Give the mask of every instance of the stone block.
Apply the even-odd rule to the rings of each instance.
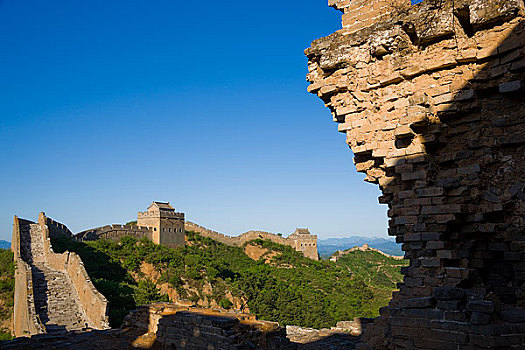
[[[459,310],[461,303],[459,300],[438,300],[436,306],[437,308],[441,310],[454,311]]]
[[[434,297],[438,300],[458,300],[463,298],[464,296],[464,292],[463,290],[459,288],[449,287],[437,287],[433,289],[433,293]]]
[[[494,306],[492,301],[474,300],[470,301],[466,304],[466,311],[485,313],[492,313],[494,310]]]
[[[519,80],[515,80],[517,81],[506,82],[508,83],[503,83],[499,85],[499,92],[504,94],[507,93],[522,91],[525,85],[523,81]]]
[[[501,312],[501,318],[506,321],[514,323],[525,323],[525,312],[522,308],[510,307],[505,307]]]
[[[473,312],[471,316],[470,320],[473,324],[478,325],[488,324],[491,320],[491,314],[486,313],[474,312]]]
[[[423,297],[419,298],[409,298],[402,301],[402,307],[405,308],[427,308],[432,306],[433,302],[433,298],[431,297]]]

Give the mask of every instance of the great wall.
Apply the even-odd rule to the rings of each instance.
[[[374,324],[366,328],[359,349],[519,349],[525,348],[525,234],[524,230],[525,198],[525,104],[524,91],[525,61],[524,4],[522,0],[461,1],[427,0],[412,6],[410,1],[360,0],[330,0],[329,5],[343,12],[343,29],[316,41],[305,52],[309,59],[308,90],[318,95],[330,110],[353,153],[357,170],[366,174],[366,181],[378,184],[383,194],[379,201],[388,205],[389,231],[402,245],[411,266],[401,269],[405,280]]]
[[[96,329],[108,329],[107,302],[103,295],[98,292],[91,282],[80,258],[77,254],[68,252],[60,254],[54,253],[51,243],[51,238],[72,235],[67,227],[46,217],[44,213],[40,213],[37,223],[21,219],[15,216],[12,240],[12,248],[17,266],[15,279],[14,326],[14,336],[29,336],[39,334],[50,334],[91,328]]]
[[[379,185],[382,192],[380,202],[389,205],[389,231],[402,245],[411,266],[402,269],[404,280],[388,305],[372,323],[363,324],[363,336],[356,349],[521,349],[525,348],[525,119],[525,6],[523,0],[426,0],[416,5],[400,0],[329,0],[329,5],[343,12],[343,28],[330,36],[315,41],[305,52],[309,60],[309,91],[318,95],[331,111],[353,152],[357,170],[366,174],[366,181]],[[115,349],[129,346],[122,332],[107,331],[106,300],[93,287],[77,255],[73,253],[54,254],[49,237],[71,234],[68,229],[41,214],[37,224],[14,217],[13,243],[16,263],[15,332],[17,336],[39,335],[2,344],[4,349],[28,349],[51,345],[66,349],[73,341],[92,349],[108,343]],[[246,338],[257,349],[277,349],[288,345],[279,326],[232,315],[168,306],[148,306],[129,316],[127,325],[131,339],[147,341],[149,336],[160,337],[163,348],[236,349]],[[52,299],[64,293],[76,302],[67,304],[67,322],[62,298]],[[105,230],[120,235],[130,227],[112,227]],[[211,236],[229,241],[228,237],[203,228]],[[60,338],[52,335],[65,330],[73,331]],[[340,347],[352,348],[354,343]]]
[[[287,331],[277,323],[257,320],[254,315],[232,310],[199,308],[187,301],[179,300],[172,303],[160,303],[139,307],[128,315],[120,329],[108,329],[108,302],[94,287],[78,255],[67,251],[61,254],[54,253],[51,239],[66,237],[74,239],[75,235],[64,225],[53,220],[40,213],[37,223],[15,217],[13,226],[12,247],[17,268],[15,278],[14,334],[17,338],[12,341],[0,343],[0,349],[38,349],[42,348],[69,349],[73,344],[80,349],[98,349],[102,348],[121,349],[135,348],[233,349],[324,349],[337,347],[342,344],[355,345],[361,326],[360,320],[340,322],[333,329],[315,330],[292,327],[287,336]],[[134,225],[110,225],[102,228],[83,231],[76,239],[116,239],[127,235],[151,238],[140,233],[156,232],[149,228],[138,228]],[[278,239],[288,244],[285,238],[267,232],[251,231],[238,238],[223,235],[189,222],[188,228],[202,233],[207,237],[216,238],[221,235],[221,240],[231,245],[241,245],[253,239]],[[305,235],[304,231],[295,234]]]
[[[186,231],[192,231],[222,243],[233,246],[242,246],[246,243],[258,239],[269,240],[278,244],[290,246],[297,251],[302,252],[304,256],[314,260],[319,260],[317,245],[317,235],[311,235],[307,229],[298,229],[293,233],[286,237],[283,237],[273,233],[261,231],[249,231],[237,236],[230,236],[211,230],[189,221],[186,221],[185,226]]]
[[[125,236],[131,236],[139,239],[145,237],[158,244],[163,244],[174,247],[184,245],[184,239],[185,231],[192,231],[230,246],[241,246],[250,241],[258,239],[270,240],[275,243],[289,246],[311,259],[315,260],[319,259],[317,248],[317,235],[311,235],[308,229],[298,229],[287,237],[283,237],[277,234],[261,231],[249,231],[237,236],[229,236],[204,227],[185,219],[184,213],[176,213],[174,208],[169,203],[153,202],[146,212],[138,212],[137,225],[125,225],[115,224],[86,230],[76,234],[75,239],[82,241],[87,241],[99,239],[108,239],[117,240]],[[159,205],[165,208],[161,211],[157,209]]]
[[[401,260],[405,258],[402,256],[397,256],[388,254],[378,249],[370,247],[366,242],[363,246],[356,246],[352,248],[343,251],[339,250],[334,253],[330,256],[330,261],[334,261],[335,262],[339,260],[343,256],[356,251],[367,252],[371,251],[382,255],[388,258],[391,258],[397,260]]]

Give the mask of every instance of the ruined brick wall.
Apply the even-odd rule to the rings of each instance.
[[[389,14],[385,16],[375,13],[369,21],[365,14],[359,21],[346,19],[343,29],[316,41],[306,51],[309,61],[309,91],[318,95],[331,111],[353,152],[357,170],[366,174],[366,181],[378,184],[383,194],[379,201],[389,206],[389,231],[402,245],[411,266],[402,269],[404,282],[374,324],[366,328],[362,348],[478,349],[483,348],[507,349],[525,347],[525,236],[524,229],[525,207],[525,48],[524,0],[426,0],[415,6],[398,2],[385,9],[386,1],[339,0],[329,2],[350,16],[368,3]]]
[[[129,314],[124,321],[122,328],[127,329],[127,333],[135,333],[136,339],[131,345],[142,348],[205,349],[289,349],[290,342],[286,337],[286,330],[274,322],[257,321],[254,315],[228,311],[221,309],[203,309],[192,307],[186,307],[171,303],[159,303],[140,307]]]
[[[61,228],[57,233],[56,229],[54,233],[62,237],[71,231],[64,225],[56,222],[46,217],[44,213],[40,213],[38,221],[42,231],[46,264],[54,270],[65,271],[70,279],[78,297],[78,301],[87,317],[90,322],[89,326],[96,329],[105,329],[109,328],[108,312],[108,301],[95,287],[89,277],[84,267],[82,260],[76,253],[67,251],[61,254],[57,254],[53,250],[50,237],[51,231],[47,224],[52,223],[54,228]]]
[[[13,250],[15,263],[16,263],[15,278],[14,310],[13,319],[13,332],[16,337],[27,336],[44,333],[44,327],[37,316],[34,303],[32,282],[33,278],[30,266],[21,258],[20,243],[21,239],[20,224],[21,221],[26,221],[15,216],[13,224],[13,232],[11,249]]]
[[[198,233],[203,236],[210,238],[227,245],[241,247],[247,242],[258,239],[269,240],[275,243],[290,246],[296,250],[303,253],[304,256],[314,260],[318,260],[317,241],[317,235],[307,235],[303,238],[299,238],[292,235],[289,237],[283,237],[273,233],[262,231],[249,231],[237,236],[228,236],[218,232],[209,229],[189,221],[185,221],[185,231],[192,231]]]

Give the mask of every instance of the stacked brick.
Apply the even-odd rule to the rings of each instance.
[[[309,59],[308,90],[321,98],[332,113],[353,152],[357,170],[366,174],[366,181],[378,184],[383,194],[378,200],[389,207],[389,233],[401,243],[411,266],[402,269],[404,280],[388,306],[381,310],[381,316],[365,330],[363,348],[478,349],[516,349],[525,347],[525,172],[525,28],[523,0],[458,1],[446,0],[427,0],[413,7],[407,2],[369,1],[368,5],[386,14],[362,12],[358,20],[343,21],[344,28],[331,35],[315,41],[305,52]],[[367,6],[362,1],[338,0],[329,4],[344,11],[346,17]]]
[[[221,309],[202,309],[166,303],[161,303],[140,307],[126,317],[123,327],[128,334],[136,333],[138,337],[133,345],[140,348],[152,347],[156,344],[163,348],[235,350],[240,349],[289,349],[290,343],[286,336],[286,329],[279,327],[278,323],[263,321],[257,321],[253,315],[226,311]]]

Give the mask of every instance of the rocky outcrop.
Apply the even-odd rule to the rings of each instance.
[[[520,348],[525,346],[525,256],[524,252],[525,182],[525,52],[524,5],[522,0],[461,1],[455,0],[426,0],[412,7],[409,1],[363,0],[330,0],[330,4],[343,12],[343,28],[330,36],[315,41],[306,51],[309,61],[309,91],[318,95],[331,111],[353,152],[357,170],[366,174],[366,181],[379,185],[383,195],[378,199],[389,207],[389,232],[402,246],[410,266],[402,269],[404,282],[374,324],[366,328],[363,348],[416,349]]]

